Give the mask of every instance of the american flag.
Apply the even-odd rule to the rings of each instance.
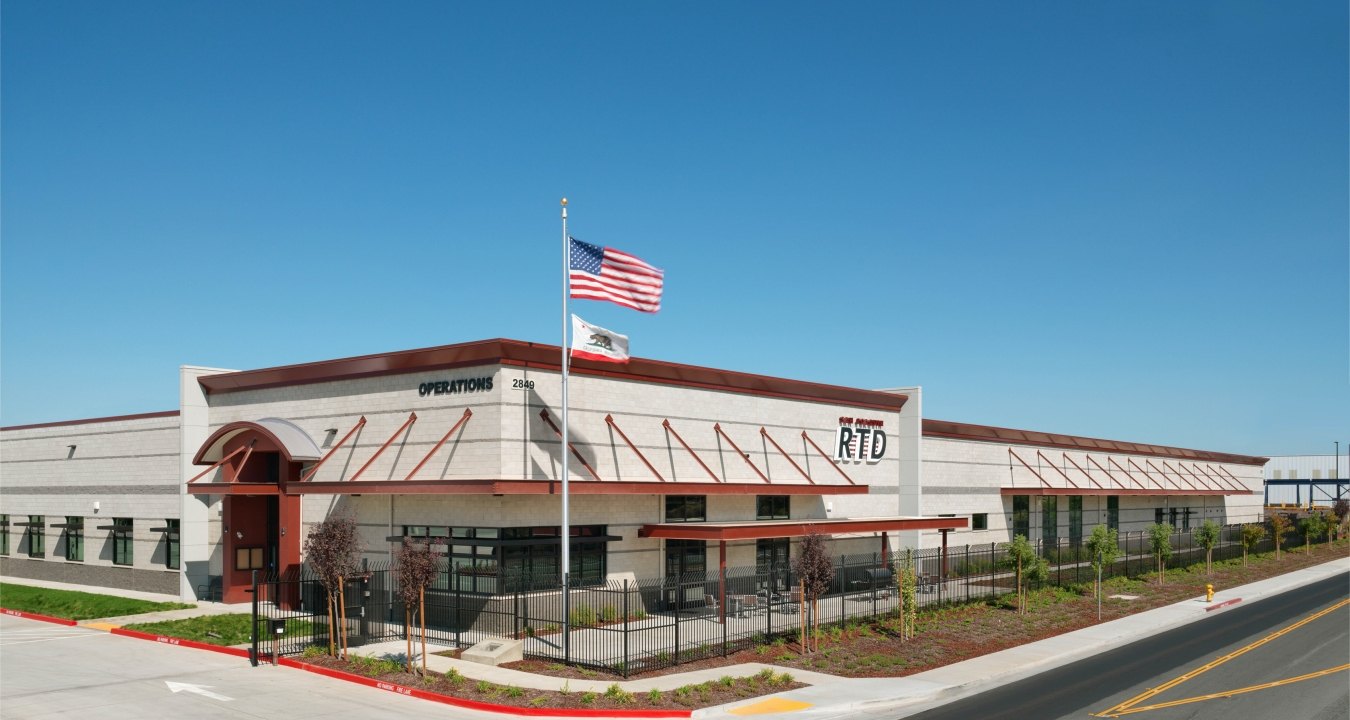
[[[570,297],[611,302],[640,311],[654,313],[659,311],[663,286],[663,271],[632,255],[608,247],[603,248],[570,237]]]

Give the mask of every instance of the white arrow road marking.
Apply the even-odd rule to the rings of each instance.
[[[174,693],[178,693],[184,691],[204,696],[213,699],[223,701],[230,701],[233,699],[205,689],[212,686],[204,686],[170,681],[166,681],[169,690]]]

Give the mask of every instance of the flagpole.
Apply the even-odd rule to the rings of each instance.
[[[569,464],[568,395],[569,353],[568,330],[569,326],[568,303],[570,284],[570,242],[567,231],[567,198],[562,198],[561,203],[563,258],[562,325],[561,358],[562,434],[561,457],[562,496],[561,501],[561,568],[563,603],[563,628],[562,641],[565,662],[570,662],[570,578]]]

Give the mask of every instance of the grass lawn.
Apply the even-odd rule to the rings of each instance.
[[[41,588],[16,584],[0,583],[0,606],[9,609],[74,620],[82,620],[131,615],[166,610],[195,608],[196,605],[170,602],[156,602],[83,592]]]
[[[126,629],[224,646],[240,645],[251,642],[251,614],[225,614],[204,616],[177,620],[127,625]],[[287,636],[308,636],[312,631],[311,622],[301,619],[288,619],[285,628]]]

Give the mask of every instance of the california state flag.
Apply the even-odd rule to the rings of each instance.
[[[628,348],[628,337],[591,324],[572,314],[572,332],[571,357],[606,362],[626,363],[629,359]]]

